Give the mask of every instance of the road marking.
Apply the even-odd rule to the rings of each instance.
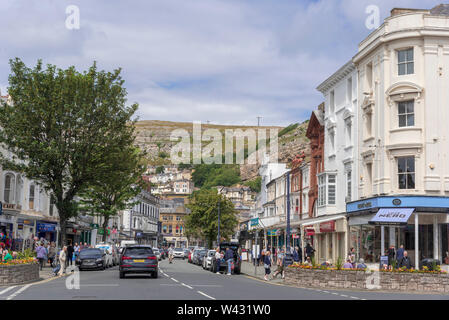
[[[360,299],[361,298],[350,296],[350,298],[356,299]]]
[[[331,292],[333,293],[330,294],[337,295],[339,294],[337,293]]]
[[[197,291],[198,293],[204,296],[213,300],[217,300],[216,299],[200,291]]]
[[[178,287],[182,285],[180,284],[159,284],[162,286],[178,286]]]
[[[165,274],[164,275],[164,276],[169,277],[171,277],[169,275]]]
[[[194,289],[192,287],[183,283],[180,284],[182,285],[189,288],[190,289]]]
[[[193,287],[222,287],[222,285],[190,285]]]
[[[342,297],[347,297],[349,296],[345,295],[341,294]]]
[[[80,286],[89,287],[112,287],[119,286],[119,284],[84,284]]]
[[[178,283],[179,281],[173,278],[170,279]]]
[[[31,286],[31,284],[27,284],[29,285],[26,285],[21,288],[14,293],[12,295],[8,296],[6,300],[11,300],[18,295],[27,289]]]
[[[324,293],[331,293],[328,291],[321,291]]]
[[[11,286],[13,287],[9,287],[4,290],[0,292],[0,296],[1,295],[16,287],[17,286]]]

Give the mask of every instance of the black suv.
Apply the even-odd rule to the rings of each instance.
[[[120,278],[124,278],[125,274],[132,273],[151,273],[153,278],[158,278],[158,261],[157,257],[150,246],[140,245],[132,245],[124,248],[121,258],[119,269],[120,274]]]
[[[240,247],[239,243],[229,242],[221,242],[218,249],[224,253],[226,252],[226,248],[229,248],[233,250],[234,256],[234,273],[236,274],[240,274],[241,268]],[[221,261],[220,265],[220,269],[218,270],[217,262],[215,256],[212,257],[211,266],[211,271],[215,273],[218,272],[222,271],[226,272],[228,266],[226,261]]]

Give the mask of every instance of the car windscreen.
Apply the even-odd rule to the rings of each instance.
[[[104,253],[103,252],[101,249],[83,249],[85,250],[81,250],[79,256],[80,257],[96,256],[100,256]]]
[[[175,248],[174,251],[178,251],[179,253],[179,251],[183,252],[183,249],[181,248]]]
[[[220,246],[220,250],[224,251],[227,249],[225,248],[229,248],[231,249],[235,252],[238,251],[239,247],[238,245],[237,245],[221,244]]]
[[[153,254],[153,250],[151,248],[143,247],[127,247],[125,253],[123,253],[127,256],[147,256]]]

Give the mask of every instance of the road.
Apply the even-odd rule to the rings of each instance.
[[[448,300],[449,295],[425,294],[411,294],[384,292],[322,290],[298,288],[266,282],[243,275],[219,275],[204,270],[199,266],[188,264],[186,260],[176,260],[173,264],[169,264],[167,260],[163,260],[160,264],[159,278],[155,279],[146,276],[136,275],[127,275],[125,279],[119,279],[118,267],[110,268],[104,271],[83,271],[79,273],[79,289],[66,287],[66,282],[70,277],[65,277],[48,280],[38,283],[0,288],[0,299],[5,300],[107,300],[113,299],[126,300],[265,300],[370,300],[384,299],[393,300],[405,299]]]

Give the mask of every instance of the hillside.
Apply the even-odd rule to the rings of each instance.
[[[144,120],[136,123],[136,144],[141,148],[147,151],[148,155],[148,164],[153,165],[157,165],[170,164],[170,154],[172,147],[178,143],[170,140],[170,136],[174,129],[185,129],[192,137],[193,127],[192,123],[184,122],[177,122],[153,120]],[[280,162],[289,162],[298,153],[304,150],[307,156],[310,152],[308,150],[308,140],[305,136],[308,121],[301,124],[290,126],[286,128],[271,126],[240,126],[207,124],[202,124],[201,127],[203,131],[207,129],[218,129],[224,135],[225,129],[239,129],[243,130],[250,129],[269,129],[274,128],[278,129],[281,135],[279,138],[279,154]],[[258,165],[242,165],[240,168],[241,177],[243,181],[250,180],[257,176]],[[208,142],[203,143],[208,145]]]

